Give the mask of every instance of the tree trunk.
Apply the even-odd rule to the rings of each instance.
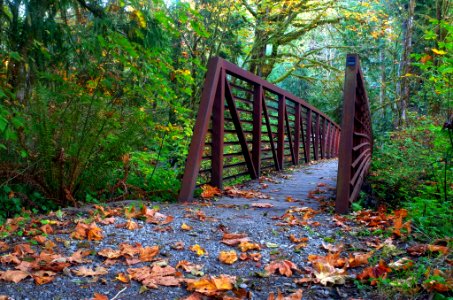
[[[415,0],[410,0],[409,2],[407,18],[403,26],[404,30],[403,51],[402,57],[399,68],[400,87],[399,92],[397,89],[397,94],[399,97],[399,112],[398,125],[403,127],[406,125],[407,107],[409,102],[410,94],[410,81],[407,75],[410,71],[410,62],[411,64],[410,56],[412,52],[412,39],[413,27],[415,4],[416,6]]]

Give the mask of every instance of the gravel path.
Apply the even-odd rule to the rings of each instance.
[[[74,230],[75,223],[68,225],[66,230],[61,230],[49,235],[48,239],[53,240],[57,245],[58,252],[68,256],[78,250],[87,248],[93,252],[87,258],[93,261],[85,265],[92,267],[103,266],[104,258],[95,254],[101,250],[107,248],[117,249],[119,244],[125,242],[133,245],[139,242],[143,247],[159,245],[160,252],[157,258],[164,259],[174,268],[181,259],[203,265],[202,272],[207,275],[216,275],[225,274],[237,276],[239,286],[251,293],[251,299],[267,299],[269,293],[279,290],[286,294],[291,293],[301,288],[303,292],[303,299],[335,299],[364,297],[351,281],[344,285],[325,287],[319,284],[297,285],[293,282],[301,274],[294,274],[291,278],[274,274],[268,277],[260,277],[266,265],[271,261],[279,259],[290,260],[302,270],[309,265],[307,259],[309,254],[325,255],[326,251],[321,248],[322,242],[353,244],[352,237],[346,234],[332,221],[331,206],[336,180],[337,160],[326,160],[316,164],[300,167],[291,171],[248,183],[238,189],[258,191],[271,199],[221,197],[217,200],[180,204],[144,203],[150,208],[158,206],[160,213],[173,216],[174,220],[167,225],[148,224],[141,220],[135,221],[142,227],[133,231],[116,226],[127,221],[124,216],[115,218],[115,223],[110,225],[97,224],[102,229],[104,237],[101,241],[81,241],[69,238],[69,234]],[[123,283],[115,279],[118,273],[125,273],[129,267],[139,268],[150,263],[140,263],[129,266],[122,260],[108,267],[108,274],[93,278],[76,276],[70,272],[59,273],[53,282],[37,286],[32,279],[28,278],[16,284],[0,281],[0,295],[7,295],[14,299],[92,299],[96,292],[116,299],[183,299],[191,294],[186,289],[184,283],[179,287],[168,287],[160,286],[156,289],[143,290],[138,282]],[[222,264],[217,258],[220,251],[235,250],[239,253],[238,249],[221,243],[222,236],[225,231],[232,233],[244,233],[254,242],[262,246],[260,261],[239,260],[232,265]],[[281,217],[291,207],[308,207],[320,211],[304,226],[278,226],[276,217]],[[64,219],[71,220],[79,218],[87,218],[89,209],[66,209]],[[299,250],[294,249],[296,245],[287,238],[291,235],[308,238],[307,246]],[[188,248],[196,243],[207,251],[208,255],[198,256]],[[11,244],[23,243],[25,238],[15,236],[5,240]],[[185,244],[184,250],[175,250],[172,246],[181,241]],[[188,231],[180,229],[183,224],[191,226],[192,230]],[[12,269],[11,265],[2,264],[0,270]],[[269,208],[260,208],[264,203],[274,205]],[[112,206],[125,206],[125,202],[112,204]],[[185,273],[186,277],[198,278],[197,276]],[[79,268],[80,264],[68,268]]]

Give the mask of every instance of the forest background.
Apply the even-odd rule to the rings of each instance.
[[[451,81],[452,75],[452,9],[450,0],[339,1],[333,0],[292,1],[288,0],[196,0],[192,1],[130,0],[0,0],[0,206],[0,223],[27,208],[37,212],[56,209],[60,207],[127,199],[176,200],[195,119],[208,60],[219,55],[306,100],[337,121],[341,121],[342,93],[346,53],[358,53],[361,58],[371,105],[375,142],[375,152],[370,182],[373,197],[392,206],[404,205],[410,208],[419,230],[430,235],[451,235],[452,213],[444,207],[452,204],[452,131],[442,125],[453,113]]]

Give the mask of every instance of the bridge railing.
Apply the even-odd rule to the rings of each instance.
[[[178,201],[188,201],[193,199],[193,194],[196,187],[206,184],[222,188],[223,182],[241,176],[248,176],[253,179],[258,178],[264,169],[282,170],[286,166],[309,162],[313,160],[336,157],[338,154],[340,127],[323,113],[303,100],[249,72],[217,57],[210,60],[202,93],[201,100],[190,147]]]
[[[347,213],[352,202],[356,200],[359,195],[364,178],[368,172],[371,162],[373,144],[373,140],[371,124],[371,118],[369,102],[365,87],[364,77],[360,67],[360,61],[358,55],[352,54],[348,54],[346,61],[342,123],[342,127],[338,161],[336,208],[336,213]]]

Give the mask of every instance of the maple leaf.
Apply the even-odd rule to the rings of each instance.
[[[274,205],[270,203],[266,203],[262,202],[263,203],[256,202],[258,203],[254,203],[250,206],[252,207],[261,208],[270,208],[274,207]]]
[[[152,261],[152,260],[159,252],[159,248],[158,246],[155,246],[151,247],[139,248],[139,259],[143,262],[145,262]]]
[[[180,260],[182,261],[179,261],[175,268],[177,269],[180,268],[184,269],[187,272],[191,273],[192,275],[201,276],[203,275],[203,272],[201,271],[203,267],[203,265],[197,265],[185,260]]]
[[[357,279],[363,281],[368,279],[372,279],[371,280],[370,284],[373,286],[377,284],[377,278],[386,278],[387,274],[392,271],[391,270],[385,263],[382,259],[377,266],[365,268],[361,273],[357,275]]]
[[[105,257],[109,259],[116,259],[122,256],[122,254],[120,250],[114,250],[110,248],[107,248],[100,250],[97,254],[101,256]]]
[[[30,254],[34,254],[36,252],[31,248],[30,244],[23,243],[25,244],[19,244],[14,247],[14,251],[12,254],[20,258],[22,258]]]
[[[94,293],[94,298],[93,296],[92,300],[109,300],[109,298],[105,295],[97,293]]]
[[[344,246],[343,244],[335,245],[322,242],[322,247],[330,252],[336,253],[337,252],[341,252],[343,250]]]
[[[156,288],[160,285],[165,286],[179,286],[182,278],[175,277],[178,275],[175,268],[168,266],[161,267],[163,266],[154,265],[153,267],[131,268],[127,269],[131,279],[137,280],[138,281],[148,288]]]
[[[37,235],[39,236],[34,236],[33,239],[34,240],[40,244],[44,244],[47,238],[46,237],[42,235]]]
[[[13,263],[17,265],[21,263],[21,261],[15,254],[11,254],[11,253],[9,254],[5,254],[7,255],[0,256],[0,263],[5,264],[9,263]]]
[[[56,273],[51,271],[37,271],[32,274],[33,279],[34,279],[36,284],[40,285],[45,284],[52,282],[55,278]]]
[[[223,243],[230,246],[234,246],[239,244],[242,242],[248,242],[249,240],[249,239],[245,233],[224,233],[224,234],[221,241]]]
[[[273,261],[268,264],[265,268],[265,269],[269,274],[273,274],[274,273],[278,270],[278,271],[281,275],[285,275],[287,277],[291,277],[293,273],[292,274],[292,270],[299,271],[299,270],[296,265],[292,262],[287,260],[283,260],[279,261]]]
[[[448,247],[444,246],[427,244],[418,244],[420,245],[415,245],[407,249],[407,251],[410,255],[415,256],[419,256],[424,255],[427,251],[434,252],[438,252],[447,255],[449,251]]]
[[[214,187],[206,184],[201,187],[202,189],[201,197],[205,199],[209,199],[214,197],[216,196],[220,196],[222,192],[221,191],[218,187]]]
[[[192,246],[188,249],[194,252],[199,256],[208,255],[207,251],[200,246],[201,245],[196,244]]]
[[[395,262],[390,263],[389,266],[391,268],[394,270],[406,270],[410,268],[414,265],[414,262],[407,257],[403,257]]]
[[[88,263],[92,261],[90,260],[84,259],[84,257],[90,255],[91,253],[91,251],[90,250],[86,250],[80,249],[72,254],[68,259],[67,257],[67,261],[71,263],[77,263],[79,264],[84,263]]]
[[[238,246],[238,247],[241,251],[242,252],[246,252],[250,250],[261,250],[261,246],[260,245],[256,243],[252,243],[247,241],[242,241]]]
[[[234,284],[233,284],[236,280],[236,278],[231,276],[225,275],[221,275],[217,277],[212,276],[204,277],[197,280],[186,279],[187,286],[187,290],[191,291],[195,291],[208,296],[212,296],[219,295],[219,293],[234,289]]]
[[[348,259],[348,267],[352,268],[368,264],[368,261],[374,252],[372,252],[374,251],[363,254],[360,254],[350,255]]]
[[[118,273],[116,277],[114,278],[117,280],[124,283],[129,283],[130,281],[130,276],[123,273]]]
[[[185,245],[183,241],[178,241],[176,242],[172,245],[171,246],[172,249],[177,250],[184,250]]]
[[[441,270],[437,269],[436,269],[432,272],[432,276],[430,276],[431,272],[426,272],[427,280],[424,281],[422,285],[427,291],[431,292],[435,291],[443,293],[445,293],[453,290],[453,279],[445,274]]]
[[[0,280],[17,283],[30,276],[31,276],[29,272],[18,270],[9,270],[5,271],[0,271]]]
[[[121,243],[119,246],[120,251],[123,256],[127,256],[132,257],[138,254],[140,250],[141,246],[138,242],[135,246],[125,243]]]
[[[129,220],[125,223],[119,224],[114,227],[119,228],[123,228],[133,231],[131,230],[135,230],[141,228],[137,223],[131,220]]]
[[[42,226],[41,225],[40,230],[45,234],[52,234],[54,231],[51,225],[50,224],[46,224]]]
[[[4,252],[8,250],[9,250],[10,247],[8,243],[1,241],[0,242],[0,252]]]
[[[220,252],[218,257],[219,261],[225,264],[232,264],[238,260],[237,254],[236,251],[232,250],[230,251],[222,251]]]
[[[240,190],[235,187],[227,187],[223,190],[225,194],[231,197],[240,197],[250,199],[254,198],[263,199],[269,199],[270,197],[269,195],[263,194],[263,193],[251,190]]]
[[[72,271],[75,275],[84,277],[91,276],[98,276],[108,274],[108,272],[106,268],[99,266],[94,269],[89,268],[84,266],[81,267]]]
[[[96,223],[94,222],[89,225],[79,222],[76,226],[75,231],[69,236],[72,238],[82,240],[86,238],[89,240],[101,240],[103,239],[102,230],[101,228],[97,227]]]
[[[181,228],[182,230],[189,231],[193,229],[193,227],[188,225],[185,223],[184,222],[181,226]]]
[[[303,291],[300,289],[297,290],[297,291],[287,296],[283,296],[279,289],[277,293],[277,297],[276,298],[274,292],[271,292],[268,296],[267,300],[300,300],[302,299]]]

